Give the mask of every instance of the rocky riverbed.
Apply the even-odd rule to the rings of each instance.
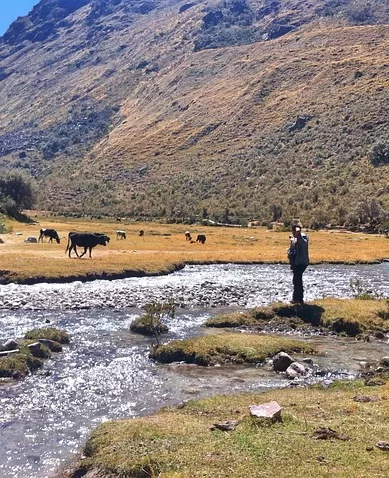
[[[71,310],[80,309],[133,308],[140,307],[149,302],[173,299],[179,307],[186,308],[199,307],[203,308],[226,307],[248,308],[277,301],[288,301],[291,296],[291,273],[287,265],[248,265],[226,264],[222,265],[187,266],[182,270],[167,276],[122,279],[113,281],[74,282],[67,284],[49,284],[21,285],[11,284],[0,287],[0,310]],[[389,262],[380,264],[347,266],[343,265],[320,265],[310,266],[304,276],[304,281],[307,300],[329,296],[336,297],[352,297],[353,292],[349,281],[359,279],[366,290],[389,297]]]
[[[53,476],[57,466],[73,456],[96,425],[103,420],[149,414],[166,405],[179,403],[190,398],[215,394],[268,389],[290,385],[290,381],[266,367],[213,367],[206,369],[193,366],[159,366],[148,359],[149,340],[131,333],[128,326],[140,314],[145,303],[173,298],[180,306],[174,319],[170,319],[167,339],[188,338],[204,333],[201,323],[221,309],[252,307],[290,298],[291,273],[285,265],[211,265],[206,266],[190,266],[169,276],[64,284],[9,285],[0,287],[0,341],[23,334],[28,330],[49,324],[70,332],[71,343],[62,354],[47,361],[41,371],[16,384],[0,385],[0,442],[3,452],[0,456],[0,476],[18,478],[43,478]],[[307,300],[327,296],[348,297],[352,295],[349,280],[359,278],[366,288],[389,296],[389,263],[369,266],[316,266],[308,268],[305,278]],[[318,337],[308,339],[322,352],[314,360],[326,373],[316,379],[328,382],[337,377],[354,377],[361,369],[360,361],[376,360],[387,354],[387,344],[383,342],[363,343],[348,339]]]

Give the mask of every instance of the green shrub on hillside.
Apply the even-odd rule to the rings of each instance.
[[[389,164],[389,143],[383,142],[379,142],[373,146],[369,154],[369,156],[371,163],[375,166],[379,166],[385,164]]]

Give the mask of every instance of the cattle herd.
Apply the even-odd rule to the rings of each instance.
[[[65,251],[70,258],[72,249],[78,258],[80,258],[84,256],[89,249],[89,256],[91,259],[91,252],[94,247],[98,245],[106,246],[110,242],[110,237],[103,233],[92,232],[69,232],[67,246]],[[59,244],[60,242],[60,237],[55,229],[40,228],[40,232],[38,242],[43,242],[43,238],[49,238],[48,242],[52,243],[53,239]],[[190,232],[186,230],[185,235],[186,240],[192,243],[197,242],[203,244],[206,242],[206,236],[202,234],[197,235],[196,241],[193,241]],[[126,239],[126,233],[122,230],[116,230],[116,239],[121,240]],[[80,255],[78,254],[77,247],[81,247],[85,249]],[[139,236],[143,237],[145,232],[141,229]]]

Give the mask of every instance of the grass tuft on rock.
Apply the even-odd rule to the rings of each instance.
[[[294,352],[315,353],[314,349],[309,345],[301,341],[286,338],[263,335],[232,333],[218,333],[196,338],[189,340],[179,340],[173,341],[167,344],[155,346],[150,353],[150,357],[162,363],[180,362],[193,363],[199,365],[206,366],[218,364],[250,364],[263,363],[266,358],[273,356],[282,351],[291,353]]]
[[[27,332],[25,335],[25,339],[37,340],[41,339],[45,339],[52,340],[61,344],[69,344],[69,337],[68,333],[62,330],[55,328],[44,328],[37,328]]]
[[[69,337],[67,333],[58,329],[52,328],[43,328],[39,329],[33,329],[25,334],[25,338],[17,341],[19,351],[8,355],[0,357],[0,378],[12,378],[17,379],[22,378],[39,368],[43,366],[44,360],[50,358],[53,352],[62,350],[61,344],[69,343]],[[53,342],[50,345],[51,349],[45,344],[38,341],[41,339],[46,339]],[[28,346],[37,342],[40,344],[35,347],[29,348]]]
[[[150,324],[149,320],[143,317],[139,317],[134,319],[130,326],[130,329],[132,332],[147,336],[151,336],[160,335],[168,332],[168,328],[165,324],[161,323],[157,324]]]
[[[246,478],[250,476],[267,477],[296,478],[336,476],[342,478],[365,476],[387,476],[388,453],[380,450],[376,445],[380,440],[387,440],[387,402],[389,398],[389,386],[366,387],[360,380],[325,389],[319,386],[308,389],[290,389],[274,390],[263,393],[248,393],[236,395],[215,396],[202,400],[189,401],[179,408],[165,408],[154,416],[107,422],[100,425],[92,434],[85,447],[84,454],[72,476],[77,476],[77,470],[99,472],[98,476],[131,476],[136,477],[153,476],[183,478],[218,477]],[[282,422],[266,425],[249,416],[249,406],[267,402],[276,400],[282,408]],[[240,424],[232,431],[212,430],[213,425],[227,420],[237,420]],[[328,428],[336,432],[332,438],[316,440],[317,430]],[[364,395],[375,397],[373,402],[357,402],[353,398]],[[337,434],[348,437],[348,440],[336,439]]]
[[[0,358],[0,378],[21,378],[25,376],[43,366],[43,361],[41,358],[35,357],[29,352],[25,353],[22,352],[3,357]]]

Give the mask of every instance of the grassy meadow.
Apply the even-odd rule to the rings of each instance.
[[[0,244],[0,281],[5,282],[19,281],[83,279],[101,277],[110,277],[166,273],[186,263],[239,262],[271,263],[286,262],[286,250],[288,246],[288,232],[280,232],[263,228],[237,228],[132,222],[117,222],[113,220],[96,221],[92,220],[63,219],[55,217],[35,217],[36,224],[28,224],[11,221],[7,223],[8,232],[0,235],[5,244]],[[389,239],[382,236],[330,231],[309,231],[311,263],[328,262],[339,262],[350,263],[379,261],[389,257]],[[77,259],[74,254],[71,260],[65,252],[69,231],[104,232],[112,239],[106,247],[98,246],[92,251],[92,259],[88,258],[88,253],[81,259]],[[46,237],[43,243],[25,243],[24,240],[30,235],[38,238],[40,227],[57,229],[62,243],[48,243]],[[184,235],[186,230],[190,231],[194,240],[199,232],[205,234],[207,239],[205,244],[187,242]],[[116,229],[124,230],[127,236],[125,240],[116,240]],[[144,230],[144,237],[139,236],[139,230]]]

